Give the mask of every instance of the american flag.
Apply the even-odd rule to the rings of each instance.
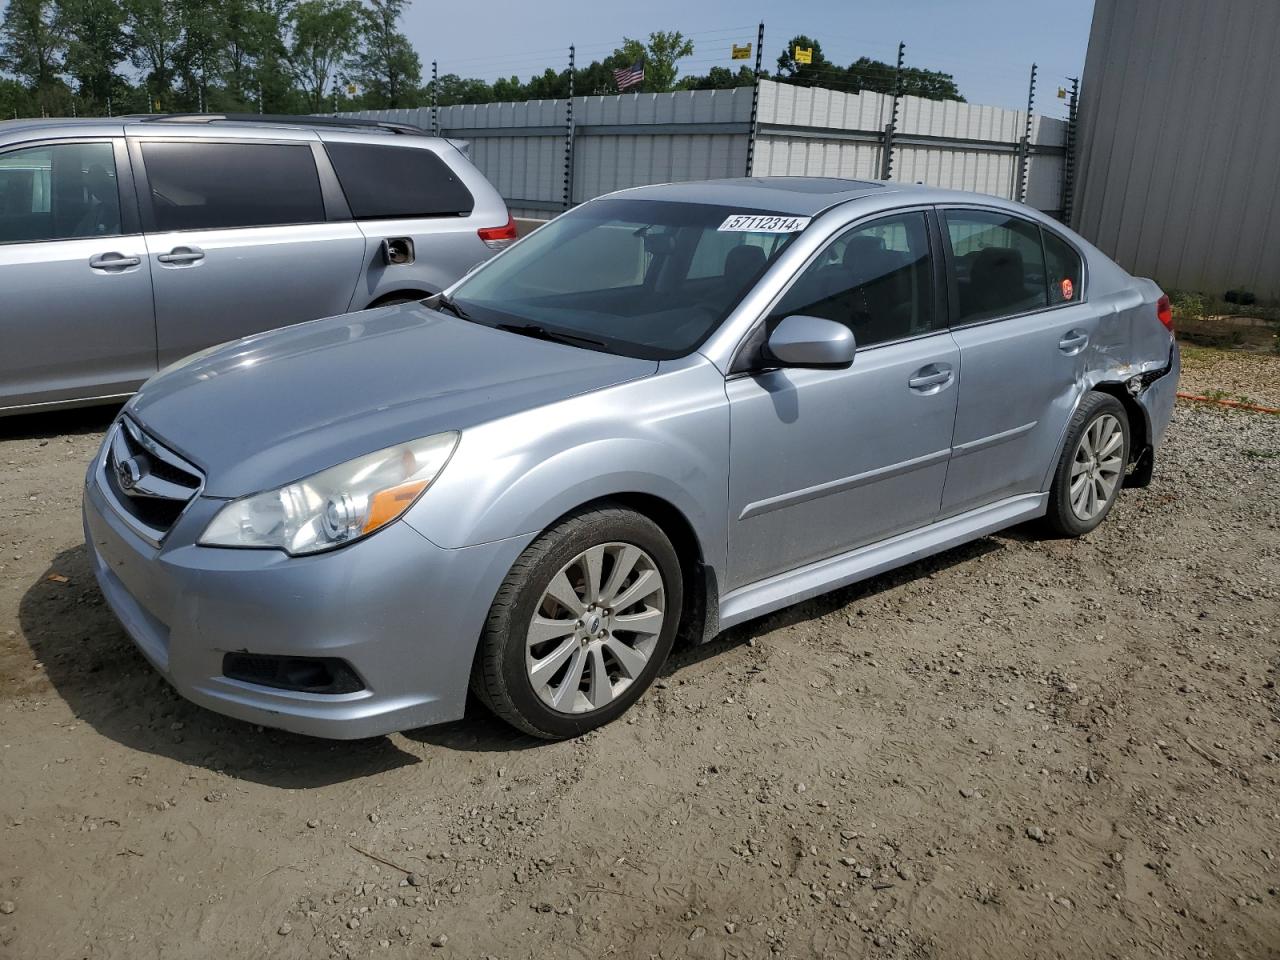
[[[643,61],[637,61],[628,67],[615,70],[614,75],[617,87],[620,92],[641,83],[644,79]]]

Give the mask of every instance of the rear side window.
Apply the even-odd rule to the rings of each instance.
[[[317,171],[309,144],[220,143],[216,142],[146,142],[142,148],[156,230],[174,231],[279,225],[323,222],[326,218]]]
[[[1054,305],[1077,301],[1081,298],[1082,268],[1081,258],[1067,242],[1049,230],[1043,230],[1050,303]]]
[[[949,210],[944,214],[953,255],[952,259],[959,304],[957,323],[964,324],[1041,309],[1048,305],[1044,254],[1038,225],[1017,217],[995,212]]]
[[[113,148],[110,143],[69,143],[20,149],[0,154],[0,243],[32,242],[115,235],[121,233],[120,208]]]
[[[470,214],[474,206],[473,197],[451,168],[430,149],[363,143],[327,143],[326,147],[355,219],[377,219],[410,217],[465,216]]]

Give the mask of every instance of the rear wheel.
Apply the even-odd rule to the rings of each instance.
[[[1050,528],[1059,535],[1077,537],[1088,533],[1098,526],[1113,507],[1123,483],[1129,452],[1129,427],[1127,415],[1121,402],[1108,394],[1093,392],[1085,397],[1073,417],[1051,488],[1046,520]]]
[[[607,723],[623,713],[649,687],[672,647],[682,607],[681,569],[674,549],[662,530],[646,517],[621,508],[605,507],[569,517],[539,537],[513,565],[491,608],[472,675],[472,689],[498,716],[527,733],[550,739],[570,738]]]

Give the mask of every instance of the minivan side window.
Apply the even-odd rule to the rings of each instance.
[[[952,260],[959,307],[955,324],[965,324],[1042,309],[1048,306],[1045,263],[1038,225],[1018,217],[998,212],[974,210],[946,210],[944,216],[953,256]]]
[[[943,327],[935,309],[932,260],[926,214],[913,212],[890,216],[853,227],[832,241],[800,275],[772,311],[767,323],[770,329],[787,316],[797,314],[824,317],[849,326],[859,347],[916,336]]]
[[[358,219],[375,219],[469,215],[474,207],[474,200],[470,192],[445,162],[430,149],[367,143],[328,142],[325,146],[354,217]]]
[[[1082,295],[1082,261],[1075,249],[1059,236],[1047,229],[1042,229],[1046,258],[1050,305],[1079,301]]]
[[[156,230],[173,231],[280,225],[323,222],[326,218],[318,175],[310,144],[289,144],[154,141],[141,144]]]
[[[67,143],[19,149],[0,154],[0,243],[33,242],[119,235],[121,230],[120,205],[113,146],[109,143]]]

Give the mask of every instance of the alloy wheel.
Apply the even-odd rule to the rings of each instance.
[[[656,562],[646,551],[632,544],[613,542],[590,547],[574,558],[551,579],[536,607],[527,632],[526,665],[528,677],[537,696],[553,710],[572,715],[606,707],[641,675],[651,659],[666,618],[664,583]]]
[[[1068,497],[1074,514],[1079,520],[1088,522],[1106,510],[1115,494],[1123,475],[1124,432],[1119,420],[1110,414],[1104,414],[1096,419],[1085,429],[1077,446],[1072,463]]]

